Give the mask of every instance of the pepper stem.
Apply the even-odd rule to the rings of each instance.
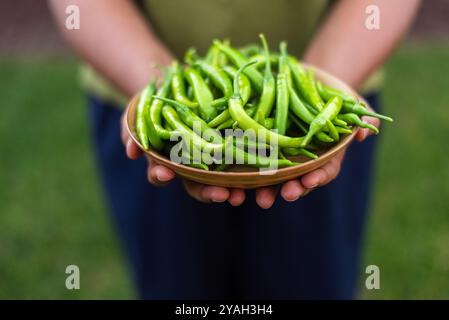
[[[271,65],[270,54],[267,42],[264,34],[260,34],[259,36],[261,40],[264,51],[265,56],[266,60],[265,65],[265,77],[271,73]]]
[[[257,63],[255,60],[253,61],[248,62],[239,68],[234,79],[234,90],[233,95],[236,97],[242,98],[240,96],[240,87],[239,82],[240,74],[248,67]]]

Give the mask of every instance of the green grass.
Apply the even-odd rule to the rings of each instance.
[[[0,189],[0,224],[2,228],[0,235],[0,298],[74,298],[78,299],[101,298],[128,298],[132,296],[130,285],[112,228],[106,213],[95,171],[88,137],[87,118],[84,98],[77,85],[75,61],[48,59],[44,60],[0,60],[0,86],[2,94],[2,107],[0,111],[0,144],[3,151],[0,157],[1,178]],[[65,267],[71,264],[79,265],[81,277],[81,289],[70,291],[65,288]]]
[[[372,213],[368,233],[365,265],[374,264],[379,266],[381,274],[381,290],[375,291],[362,290],[362,295],[368,298],[402,298],[406,299],[449,298],[449,168],[448,164],[449,146],[449,91],[448,86],[449,62],[449,44],[443,45],[420,46],[415,44],[406,46],[399,51],[387,65],[387,76],[384,93],[384,111],[394,117],[396,123],[383,125],[377,164],[377,175]]]
[[[14,60],[2,58],[0,62],[0,85],[2,96],[2,107],[0,111],[0,144],[3,151],[0,157],[0,226],[0,298],[130,298],[134,296],[124,262],[102,199],[88,137],[86,108],[82,93],[78,88],[76,76],[76,61],[68,59],[35,58]],[[387,65],[387,76],[383,99],[385,112],[395,118],[395,123],[384,125],[380,140],[374,198],[367,236],[364,264],[379,265],[381,273],[381,290],[375,291],[363,290],[364,276],[362,269],[360,284],[362,298],[449,298],[449,175],[447,138],[449,134],[449,93],[447,79],[449,72],[449,43],[425,46],[408,45],[401,49]],[[68,291],[65,287],[65,266],[75,264],[81,268],[81,291]]]

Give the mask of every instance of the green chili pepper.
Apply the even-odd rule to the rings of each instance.
[[[217,129],[220,130],[231,128],[233,127],[235,122],[237,122],[233,119],[231,118],[227,120],[218,126]]]
[[[313,71],[306,71],[300,63],[296,59],[290,58],[289,60],[289,64],[293,78],[296,83],[296,85],[300,92],[303,96],[317,111],[321,111],[324,105],[324,103],[319,94],[314,81],[313,80]]]
[[[145,150],[149,150],[149,141],[147,123],[147,119],[150,105],[152,100],[152,96],[156,90],[156,86],[155,82],[151,82],[148,86],[146,86],[142,92],[141,92],[136,110],[136,128],[137,134],[141,143]]]
[[[194,113],[186,106],[174,100],[162,97],[154,96],[155,99],[158,99],[175,108],[179,116],[184,123],[192,129],[197,135],[202,136],[206,133],[210,136],[211,140],[207,142],[218,143],[223,143],[222,138],[220,134],[216,130],[212,128],[202,119]],[[200,131],[195,131],[196,128]]]
[[[259,143],[256,141],[251,139],[250,140],[248,136],[244,136],[240,137],[236,137],[233,141],[234,145],[240,148],[244,147],[246,151],[247,150],[253,150],[266,149],[270,149],[271,151],[271,146],[266,144]]]
[[[280,149],[279,151],[278,149],[279,159],[285,159],[283,160],[287,159],[286,155],[284,154],[283,149]]]
[[[228,110],[227,109],[222,112],[216,117],[208,123],[209,126],[213,128],[218,126],[230,118],[230,115]]]
[[[288,104],[289,100],[288,89],[288,82],[286,74],[281,73],[277,75],[276,105],[275,122],[275,129],[277,129],[279,134],[285,135],[287,122],[288,112]]]
[[[275,126],[275,119],[270,117],[271,118],[266,118],[264,124],[265,128],[269,129],[273,129]]]
[[[320,82],[319,81],[315,84],[317,85],[317,89],[320,95],[323,99],[327,101],[335,96],[340,96],[343,102],[347,102],[352,103],[357,103],[357,99],[350,95],[340,90],[326,86]]]
[[[194,63],[198,60],[200,59],[200,57],[196,50],[196,48],[192,47],[190,47],[186,52],[184,56],[184,61],[189,65],[193,64]],[[210,59],[210,57],[206,57],[206,59]],[[209,55],[209,52],[208,53]]]
[[[345,128],[337,126],[336,127],[335,126],[336,130],[339,134],[351,134],[352,132],[353,131],[349,128]]]
[[[296,137],[294,138],[283,135],[278,134],[267,129],[247,115],[243,107],[241,99],[239,93],[239,86],[238,81],[234,80],[234,92],[233,96],[229,100],[229,109],[231,116],[234,120],[238,122],[240,128],[244,130],[253,129],[258,136],[262,134],[267,142],[273,141],[277,141],[280,147],[300,147],[303,141],[303,137]],[[242,70],[250,65],[254,64],[254,62],[249,62],[241,67],[238,72],[239,74]]]
[[[198,61],[193,65],[198,67],[212,82],[218,89],[222,91],[223,97],[219,99],[214,100],[211,104],[215,107],[222,105],[226,105],[228,100],[232,94],[233,90],[232,83],[227,74],[220,68],[202,61]]]
[[[265,119],[270,113],[273,107],[275,99],[276,91],[276,81],[271,71],[270,54],[267,42],[265,36],[262,34],[259,35],[263,46],[266,60],[265,69],[263,80],[263,88],[258,106],[255,115],[254,119],[258,122],[263,125]],[[285,95],[281,98],[285,99]]]
[[[243,47],[238,48],[238,51],[243,55],[246,57],[249,57],[260,53],[261,49],[259,45],[255,43],[251,43]]]
[[[181,163],[184,165],[195,168],[208,171],[209,169],[208,165],[204,163],[200,162],[199,163],[195,162],[191,155],[191,152],[182,152],[181,145],[179,143],[172,147],[173,148],[175,148],[174,152],[177,152],[178,156],[182,157],[181,158]],[[172,152],[171,148],[167,148],[169,150],[165,150],[166,153],[169,154]]]
[[[219,130],[225,129],[233,127],[234,123],[236,123],[236,122],[231,116],[228,109],[224,111],[226,111],[228,116],[228,119],[220,124],[217,128]],[[245,108],[245,111],[248,116],[252,117],[256,109],[256,107],[252,106],[254,107],[249,107]]]
[[[357,99],[350,95],[344,92],[324,85],[318,82],[317,87],[320,95],[325,99],[335,96],[340,96],[343,102],[342,112],[347,113],[354,113],[359,116],[369,116],[377,118],[391,122],[393,122],[393,119],[387,116],[370,111],[365,108]]]
[[[318,90],[316,86],[316,81],[314,75],[314,70],[309,68],[306,72],[309,83],[309,90],[310,90],[309,94],[308,94],[311,100],[312,106],[314,106],[317,110],[321,111],[325,104],[318,92]]]
[[[304,103],[305,107],[309,110],[309,112],[315,116],[320,112],[318,110],[313,107],[306,101],[300,100]]]
[[[336,95],[335,97],[329,100],[321,111],[312,122],[309,127],[309,130],[306,136],[301,143],[300,147],[305,147],[310,141],[312,137],[323,129],[327,124],[329,128],[330,121],[337,116],[340,111],[342,107],[342,99]]]
[[[263,157],[256,155],[252,153],[248,153],[236,147],[232,148],[234,159],[243,159],[244,164],[260,168],[266,168],[270,167],[275,168],[279,168],[288,167],[296,164],[296,162],[293,162],[287,159],[275,159],[267,157]]]
[[[185,77],[192,87],[195,98],[199,104],[199,112],[202,118],[208,121],[212,120],[217,114],[217,110],[212,106],[213,99],[213,95],[208,86],[198,71],[190,67],[185,70]]]
[[[188,158],[190,158],[193,163],[198,163],[208,165],[218,162],[219,161],[213,158],[210,154],[203,152],[195,146],[195,144],[190,145],[185,143],[185,142],[189,140],[186,140],[182,141],[184,146],[188,148],[187,149],[182,151],[187,151]],[[201,155],[200,159],[195,158],[196,155]],[[177,144],[174,146],[180,146],[181,149],[181,144]]]
[[[318,157],[317,155],[303,148],[285,148],[281,151],[287,156],[294,156],[303,155],[308,157],[312,159],[317,159]]]
[[[205,61],[206,62],[212,65],[218,66],[219,56],[220,52],[217,47],[213,46],[210,46],[208,50],[204,59]]]
[[[362,128],[367,128],[374,132],[376,134],[380,133],[379,132],[378,128],[371,124],[367,123],[366,123],[360,119],[358,115],[354,113],[348,113],[344,114],[340,114],[336,117],[347,122],[358,126]]]
[[[170,132],[173,134],[177,131],[184,137],[189,140],[192,145],[200,150],[205,150],[205,149],[213,151],[215,153],[216,151],[223,150],[224,144],[219,144],[211,143],[203,139],[199,136],[194,133],[187,125],[182,122],[174,108],[170,106],[166,105],[162,108],[162,113],[164,118],[175,131]]]
[[[391,122],[393,122],[393,119],[387,116],[370,111],[364,107],[361,103],[355,103],[357,104],[344,103],[342,109],[343,113],[354,113],[359,116],[369,116],[377,118]]]
[[[290,91],[290,110],[299,118],[307,124],[311,123],[315,117],[306,106],[306,105],[298,96],[293,88],[290,88],[289,93]],[[331,124],[331,129],[327,124],[323,131],[316,134],[317,139],[323,142],[330,142],[334,141],[334,138],[339,139],[338,134],[335,134],[335,129],[336,127]],[[330,132],[332,129],[333,133],[333,137],[331,138],[323,132]],[[340,133],[337,128],[337,133]]]
[[[344,128],[348,128],[348,124],[344,121],[338,118],[336,118],[332,120],[332,123],[336,125]]]
[[[219,67],[222,67],[228,64],[228,59],[226,55],[222,52],[219,51],[216,63],[215,65]],[[230,46],[230,41],[229,39],[225,39],[223,42],[225,45]],[[213,45],[212,47],[214,47]]]
[[[248,101],[251,96],[252,91],[251,86],[251,84],[249,80],[244,74],[240,74],[239,76],[239,80],[240,94],[244,105],[246,105]],[[236,77],[237,73],[237,69],[236,69],[231,66],[224,66],[223,69],[226,73],[234,79]]]
[[[293,114],[289,113],[289,119],[300,129],[302,133],[307,134],[308,130]],[[320,132],[315,135],[317,139],[321,141],[326,143],[330,143],[334,141],[334,140],[325,133],[324,132]]]
[[[261,147],[264,148],[270,147],[266,145],[260,145],[255,142],[238,139],[232,136],[229,136],[224,143],[224,148],[225,152],[232,151],[232,155],[234,160],[238,159],[242,160],[244,164],[261,168],[268,167],[283,167],[290,166],[296,164],[296,163],[289,160],[275,159],[257,155],[252,152],[246,152],[244,149],[248,149],[259,150]],[[242,149],[240,148],[245,147]]]
[[[233,160],[239,159],[243,160],[244,164],[261,168],[268,167],[280,168],[295,165],[296,163],[291,161],[287,159],[277,159],[270,157],[262,156],[258,155],[253,152],[247,152],[241,147],[247,147],[246,144],[232,144]],[[260,148],[257,144],[253,144],[252,149],[255,150],[260,150],[257,148]],[[227,138],[227,145],[229,144],[230,140]],[[227,152],[230,149],[226,149]]]
[[[287,50],[287,43],[283,40],[280,44],[280,49],[279,68],[279,73],[281,73],[285,74],[288,82],[288,86],[292,86],[292,81],[291,70],[288,63],[289,59],[289,56]]]
[[[266,65],[266,61],[267,61],[265,54],[258,54],[251,56],[249,59],[249,61],[257,61],[255,65],[254,65],[256,69],[260,69],[261,67]],[[279,55],[275,53],[270,53],[270,63],[272,67],[274,67],[278,66],[279,60]]]
[[[188,86],[187,89],[187,98],[192,101],[194,98],[193,90],[191,86]]]
[[[162,125],[162,111],[163,103],[162,101],[153,99],[149,109],[148,126],[148,134],[150,142],[153,148],[157,150],[161,150],[163,146],[163,142],[162,139],[166,140],[170,139],[170,132],[165,129]],[[172,79],[173,74],[173,70],[171,68],[167,74],[163,83],[157,92],[157,95],[161,97],[165,97],[169,95],[170,91],[170,86]]]
[[[279,72],[277,76],[276,85],[276,106],[275,123],[275,127],[279,133],[284,135],[286,131],[288,115],[289,103],[289,87],[291,87],[291,80],[290,69],[287,63],[287,59],[288,59],[286,43],[281,41],[280,48],[281,54],[279,62]]]
[[[173,68],[174,72],[173,77],[171,84],[172,93],[175,100],[191,108],[197,108],[198,106],[198,102],[194,102],[189,99],[186,94],[186,92],[183,73],[182,69],[177,61],[176,60],[173,64]]]
[[[289,88],[290,106],[290,110],[300,119],[308,124],[310,124],[313,120],[315,116],[316,115],[312,114],[303,102],[299,97],[291,85]]]
[[[291,102],[290,106],[294,114],[304,121],[308,124],[312,122],[315,117],[311,112],[310,108],[307,108],[306,104],[302,102],[298,95],[296,93],[294,89],[290,85],[290,102]],[[322,130],[330,133],[332,140],[339,141],[339,136],[338,131],[332,123],[327,123],[325,128]],[[323,142],[328,142],[327,136],[323,136],[323,132],[319,132],[316,137]],[[309,81],[311,84],[311,79],[304,79],[305,82]],[[296,72],[298,77],[298,72]]]
[[[331,120],[327,120],[326,123],[326,127],[328,128],[329,132],[329,136],[335,141],[339,141],[339,134],[336,128],[332,122]]]
[[[232,127],[234,121],[231,117],[228,109],[226,109],[223,111],[216,117],[207,124],[211,127],[218,127],[219,130],[228,128]],[[245,106],[245,110],[246,112],[249,116],[253,116],[254,112],[255,112],[256,108],[254,105],[250,104],[246,104]],[[240,89],[240,92],[242,92],[242,89]]]
[[[237,50],[233,48],[229,45],[225,45],[225,44],[218,41],[214,41],[213,44],[218,47],[220,51],[221,51],[239,68],[248,62],[244,55],[243,55]],[[248,77],[252,83],[257,92],[262,92],[263,86],[263,77],[257,69],[253,67],[245,69],[245,73]]]

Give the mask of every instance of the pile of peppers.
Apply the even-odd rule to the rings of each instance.
[[[355,97],[317,81],[312,69],[305,69],[297,59],[288,54],[286,41],[280,43],[278,52],[270,52],[265,36],[260,34],[261,45],[252,44],[242,48],[233,48],[228,41],[215,40],[205,55],[201,56],[192,48],[186,52],[183,65],[176,61],[164,71],[164,78],[159,87],[152,80],[140,93],[136,111],[136,132],[143,148],[147,150],[151,148],[169,155],[177,144],[170,138],[176,135],[188,141],[188,152],[182,152],[183,164],[205,170],[225,171],[230,166],[213,157],[227,146],[232,149],[232,157],[242,159],[239,164],[260,167],[276,166],[283,167],[295,165],[288,157],[302,155],[315,160],[318,156],[315,152],[333,146],[345,135],[351,134],[356,126],[369,129],[378,134],[378,128],[361,120],[361,116],[370,116],[389,121],[394,121],[389,117],[368,110],[364,104]],[[257,134],[255,142],[249,139],[235,137],[223,138],[225,129],[253,130]],[[258,155],[247,151],[251,148],[271,148],[270,141],[276,141],[276,158]],[[203,156],[200,161],[194,161],[193,150],[201,151],[208,150],[209,158]],[[206,131],[210,134],[206,137],[201,134]],[[258,144],[261,137],[264,142]],[[267,154],[273,153],[272,148]]]

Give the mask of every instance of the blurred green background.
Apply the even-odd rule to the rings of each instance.
[[[77,61],[67,52],[54,31],[41,32],[51,27],[39,17],[34,24],[30,21],[13,41],[0,25],[0,89],[3,104],[0,110],[0,144],[2,151],[0,158],[0,299],[63,298],[90,299],[135,297],[125,260],[107,213],[97,175],[89,137],[85,100],[77,81]],[[439,14],[425,5],[410,37],[386,64],[386,80],[382,96],[385,113],[394,116],[396,123],[384,125],[379,141],[375,188],[365,244],[366,249],[360,275],[360,297],[368,299],[449,298],[449,175],[447,138],[449,134],[449,41],[444,27],[425,24]],[[379,265],[381,272],[381,289],[369,291],[364,288],[364,267],[371,264]],[[74,263],[81,268],[81,290],[68,291],[65,287],[65,267]],[[35,50],[32,54],[22,53],[25,45]],[[44,5],[35,10],[49,17]],[[25,28],[35,28],[37,23],[40,35]]]

